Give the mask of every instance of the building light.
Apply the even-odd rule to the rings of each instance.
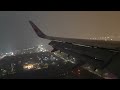
[[[44,45],[39,45],[42,47]]]
[[[23,68],[29,70],[34,68],[34,65],[32,64],[27,64],[29,65],[24,65]]]

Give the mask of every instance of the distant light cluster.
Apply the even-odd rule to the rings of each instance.
[[[64,60],[65,63],[69,62],[73,64],[76,64],[76,59],[75,58],[71,56],[71,57],[66,56],[66,54],[62,52],[62,54],[58,52],[54,52],[54,54]]]
[[[108,41],[117,40],[118,39],[119,41],[120,37],[120,36],[105,36],[101,37],[97,37],[89,38],[87,39],[94,40],[103,40]]]
[[[1,53],[0,58],[1,59],[7,56],[14,56],[15,55],[14,52],[10,52],[8,53],[4,53],[6,54]]]
[[[113,38],[107,37],[97,37],[99,38],[93,37],[95,38],[90,38],[88,39],[95,40],[105,40],[105,41],[109,40],[113,40]]]
[[[7,56],[14,56],[20,54],[29,54],[39,52],[45,52],[49,51],[42,46],[44,45],[39,45],[34,47],[21,50],[16,50],[12,52],[5,53],[1,53],[0,55],[0,59],[1,59]]]
[[[32,64],[27,64],[29,65],[24,65],[23,68],[29,70],[29,69],[33,69],[34,67],[34,65]]]
[[[1,59],[7,56],[15,56],[21,54],[19,55],[29,54],[30,56],[31,57],[27,57],[23,58],[22,56],[16,58],[17,62],[18,63],[13,62],[15,63],[12,63],[9,65],[2,67],[4,66],[0,66],[0,76],[8,75],[9,74],[13,74],[19,72],[21,70],[25,71],[34,70],[39,70],[46,69],[50,66],[54,66],[58,67],[62,66],[60,64],[61,61],[62,63],[62,65],[66,65],[68,63],[71,65],[75,65],[76,63],[76,59],[74,57],[70,56],[68,58],[68,55],[62,52],[54,52],[54,54],[48,54],[47,51],[49,51],[44,48],[43,49],[43,45],[39,45],[39,46],[31,48],[20,50],[15,51],[17,52],[11,52],[3,54],[3,53],[1,54],[0,59]],[[85,68],[89,71],[98,75],[101,76],[101,74],[97,69],[94,73],[91,69],[90,66],[85,66],[87,67],[83,67]],[[75,71],[71,72],[79,76],[80,74],[80,69],[75,69],[78,71]],[[68,75],[68,71],[67,73],[63,73],[59,75],[63,76]],[[33,57],[31,56],[33,52],[34,54],[35,52],[39,53],[35,55],[35,57],[33,54]],[[45,53],[40,53],[41,52],[47,52]]]
[[[30,54],[28,54],[29,56],[30,57],[26,56],[25,55],[25,59],[22,54],[22,56],[20,55],[21,56],[16,56],[15,61],[16,59],[16,62],[12,62],[9,66],[9,64],[6,64],[6,66],[3,66],[3,64],[0,65],[0,75],[1,77],[7,75],[16,73],[20,71],[24,71],[35,70],[39,70],[46,69],[50,66],[53,66],[60,67],[59,61],[60,62],[64,63],[62,65],[66,63],[66,61],[65,63],[62,59],[58,59],[58,57],[57,57],[53,54],[51,54],[47,52],[46,53],[42,53],[32,54],[30,55]],[[31,55],[32,55],[33,55],[32,57]],[[8,58],[10,58],[9,56]]]
[[[47,50],[44,48],[43,49],[43,45],[39,45],[37,49],[37,52],[44,52],[49,51]]]

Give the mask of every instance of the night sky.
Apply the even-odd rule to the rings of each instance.
[[[117,39],[115,40],[119,40],[120,34],[120,12],[112,11],[109,12],[107,11],[64,11],[65,12],[61,11],[0,11],[0,52],[6,52],[13,51],[13,50],[26,48],[33,47],[33,46],[41,44],[45,45],[50,41],[42,39],[37,36],[30,25],[28,21],[31,20],[46,34],[51,36],[55,36],[73,38],[84,38],[99,37],[104,36],[102,37],[109,36],[113,36]]]

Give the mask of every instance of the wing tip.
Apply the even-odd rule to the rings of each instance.
[[[44,38],[47,36],[34,24],[30,19],[29,22],[33,29],[39,37]]]

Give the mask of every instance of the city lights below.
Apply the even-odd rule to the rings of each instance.
[[[70,64],[70,67],[75,65],[77,64],[77,60],[76,58],[72,56],[67,56],[69,55],[65,53],[58,50],[58,51],[52,53],[48,52],[49,51],[42,46],[44,45],[38,45],[38,46],[26,49],[21,50],[17,50],[14,52],[9,52],[4,54],[2,53],[1,52],[0,59],[6,60],[7,59],[3,57],[10,56],[15,56],[15,57],[7,57],[14,61],[15,59],[16,61],[16,63],[14,63],[14,62],[9,65],[6,65],[6,67],[2,66],[2,65],[1,63],[1,67],[0,71],[1,73],[0,75],[1,77],[8,74],[13,74],[19,72],[19,70],[15,68],[20,68],[20,70],[27,71],[31,71],[29,70],[35,71],[33,70],[38,70],[42,71],[42,69],[47,70],[47,68],[53,67],[58,68],[64,65],[68,66],[68,68]],[[94,72],[91,67],[92,66],[86,65],[81,67],[83,68],[94,74],[99,75],[97,76],[103,77],[103,76],[99,70],[97,68]],[[74,70],[76,71],[71,71],[72,73],[77,75],[78,76],[82,75],[81,74],[81,69],[79,68],[77,69]],[[105,78],[113,77],[112,73],[111,75],[106,75],[105,74]],[[65,73],[64,74],[60,74],[64,76],[68,74]],[[110,37],[106,37],[104,38],[108,38]],[[17,56],[18,54],[18,57],[16,57]],[[96,59],[98,58],[93,58]],[[6,68],[7,66],[7,70]],[[110,76],[108,77],[106,76]],[[44,52],[46,53],[43,53]]]
[[[34,65],[32,64],[27,64],[29,65],[24,65],[23,68],[25,69],[29,69],[27,70],[32,69],[34,68]]]
[[[1,59],[5,57],[6,57],[6,55],[2,55],[0,58]]]
[[[55,55],[59,57],[63,60],[64,60],[64,63],[71,62],[69,63],[76,64],[76,59],[73,57],[70,58],[66,57],[66,54],[62,52],[63,53],[58,52],[54,52]]]
[[[38,45],[37,52],[44,52],[49,51],[47,50],[44,48],[43,49],[43,45]]]
[[[6,56],[13,56],[15,54],[12,52],[8,52],[10,53],[6,53]]]
[[[42,47],[44,45],[39,45]]]
[[[0,58],[1,59],[7,56],[14,56],[14,53],[12,52],[8,52],[10,53],[4,53],[6,54],[1,53]]]
[[[47,52],[48,50],[46,48],[45,49],[43,45],[40,45],[30,48],[20,50],[16,50],[12,52],[2,53],[0,55],[0,59],[1,59],[7,56],[14,56],[20,54],[28,54],[40,52]]]

